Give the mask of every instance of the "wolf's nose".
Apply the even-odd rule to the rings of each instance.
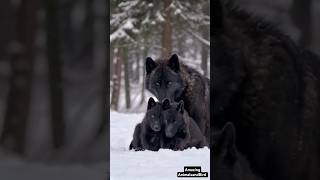
[[[154,128],[155,131],[160,131],[160,126],[159,125],[155,125]]]

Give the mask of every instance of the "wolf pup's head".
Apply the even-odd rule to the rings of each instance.
[[[174,53],[169,60],[163,60],[155,61],[149,57],[146,60],[146,88],[153,94],[157,97],[159,101],[163,101],[166,98],[173,102],[176,99],[180,97],[184,89],[184,84],[180,72],[180,65],[178,56]]]
[[[218,179],[239,180],[261,180],[261,178],[255,175],[252,170],[249,163],[242,154],[238,152],[235,143],[236,139],[235,128],[232,123],[228,122],[223,128],[223,129],[217,132],[213,136],[213,148],[212,146],[213,154],[213,166],[214,170],[213,179]]]
[[[218,132],[215,132],[214,136],[213,137],[213,164],[215,169],[214,170],[215,173],[213,175],[215,179],[223,179],[236,180],[234,172],[233,172],[236,160],[236,156],[235,137],[235,130],[233,124],[229,123],[227,123],[223,128],[223,129]]]
[[[247,38],[245,34],[242,29],[234,19],[235,19],[231,5],[219,0],[214,0],[212,6],[213,4],[213,25],[211,33],[212,48],[213,66],[213,71],[212,69],[213,77],[213,87],[214,109],[214,113],[215,115],[219,114],[223,112],[231,106],[234,105],[233,100],[237,96],[235,96],[239,91],[239,89],[243,83],[246,75],[245,68],[246,67],[245,63],[249,57],[248,56],[248,50],[251,49],[247,47],[249,43],[248,41],[247,45],[243,39]]]
[[[146,115],[147,122],[149,126],[153,131],[158,132],[161,130],[161,104],[156,102],[155,101],[151,96],[148,101],[148,103]]]
[[[181,101],[178,103],[174,103],[170,104],[170,101],[167,99],[165,99],[162,104],[163,113],[162,111],[163,117],[163,121],[165,129],[164,130],[166,137],[171,138],[175,137],[178,133],[182,133],[185,131],[186,123],[183,115],[184,113],[184,103],[185,102]]]

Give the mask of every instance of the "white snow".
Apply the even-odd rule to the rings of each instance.
[[[177,179],[182,180],[188,178],[177,178],[177,172],[182,172],[185,165],[186,166],[201,166],[202,171],[209,172],[210,168],[210,152],[208,148],[196,149],[195,148],[182,151],[174,151],[165,149],[161,149],[157,152],[149,151],[129,151],[128,148],[130,144],[136,123],[140,123],[144,116],[144,113],[134,114],[126,114],[115,112],[111,112],[110,115],[110,173],[111,180],[127,180],[125,179],[134,180],[145,180],[167,179],[165,180]],[[208,178],[191,178],[194,179],[209,179],[210,173]]]

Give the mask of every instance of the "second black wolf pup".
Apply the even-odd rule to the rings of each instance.
[[[192,147],[201,148],[208,145],[205,136],[201,132],[198,126],[192,118],[188,114],[184,108],[184,104],[183,100],[178,103],[174,103],[170,104],[169,100],[167,98],[162,104],[162,114],[164,126],[163,132],[163,136],[161,139],[161,148],[166,148],[176,150],[183,150],[187,148]]]
[[[157,151],[160,149],[161,123],[161,104],[154,101],[153,97],[149,98],[147,110],[146,114],[142,122],[138,124],[135,128],[133,136],[133,139],[129,147],[130,151],[131,149],[140,150],[148,150]]]

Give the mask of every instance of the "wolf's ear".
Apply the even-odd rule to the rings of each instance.
[[[162,109],[165,110],[170,108],[171,107],[169,99],[165,99],[162,104]]]
[[[230,161],[234,161],[236,157],[236,148],[235,143],[236,137],[234,125],[232,123],[228,122],[223,128],[221,131],[221,133],[219,139],[217,140],[217,144],[216,148],[219,148],[220,152],[220,153],[225,159]]]
[[[151,97],[150,97],[148,101],[148,103],[147,110],[148,110],[155,106],[156,104],[155,100]]]
[[[184,111],[184,102],[182,99],[178,104],[176,109],[178,112],[183,113]]]
[[[146,71],[147,75],[151,73],[157,66],[157,64],[152,58],[148,57],[146,59]]]
[[[175,54],[173,54],[168,61],[168,65],[173,71],[178,72],[180,71],[180,67],[179,60],[178,56]]]
[[[215,31],[219,30],[223,28],[224,16],[224,6],[222,2],[220,1],[222,0],[213,0],[212,4],[213,10],[210,12],[213,12],[213,15],[210,16],[213,18],[212,25],[212,30]]]

